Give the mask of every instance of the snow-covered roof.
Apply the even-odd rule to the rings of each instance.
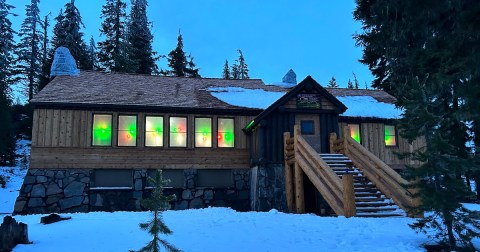
[[[369,117],[389,119],[397,119],[401,118],[403,110],[396,108],[394,104],[381,102],[377,100],[370,96],[337,96],[336,98],[339,100],[348,108],[346,112],[342,114],[343,116],[360,117]]]
[[[268,108],[272,104],[285,94],[287,92],[282,92],[266,91],[262,89],[248,89],[240,87],[211,87],[207,90],[211,92],[211,95],[224,102],[231,105],[249,108],[264,109]]]
[[[224,102],[231,105],[249,108],[266,109],[286,93],[288,91],[283,92],[275,91],[268,91],[261,89],[250,89],[239,87],[212,87],[207,90],[210,91],[211,95]],[[355,117],[365,117],[389,119],[396,119],[400,118],[402,114],[402,110],[396,108],[394,104],[380,101],[371,96],[364,94],[356,96],[340,96],[337,91],[334,95],[337,93],[336,98],[342,102],[348,109],[342,116]],[[382,91],[374,91],[377,92],[384,92]]]

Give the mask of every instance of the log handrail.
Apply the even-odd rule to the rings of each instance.
[[[354,193],[353,188],[353,175],[343,175],[342,180],[308,143],[300,133],[299,125],[295,125],[294,130],[294,136],[292,139],[287,131],[284,135],[285,165],[286,177],[286,181],[292,181],[291,177],[291,167],[286,167],[292,164],[292,156],[290,150],[294,148],[294,166],[300,167],[324,198],[336,214],[350,217],[356,214]],[[289,195],[289,191],[293,186],[286,184],[287,196],[287,202],[291,211],[290,206],[294,204],[289,201],[294,197]],[[297,212],[301,211],[302,207],[297,205]],[[296,201],[298,204],[298,195]],[[303,190],[301,194],[303,198]],[[299,200],[303,203],[303,199]]]
[[[414,192],[413,188],[412,190],[406,188],[411,184],[399,175],[398,173],[363,146],[350,137],[348,126],[345,126],[343,130],[343,138],[336,140],[336,134],[331,132],[330,140],[331,151],[337,153],[341,153],[347,156],[353,163],[356,167],[363,171],[365,176],[374,183],[379,190],[388,197],[392,199],[396,204],[410,215],[410,211],[420,203],[413,198]]]

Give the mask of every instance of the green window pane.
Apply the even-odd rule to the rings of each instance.
[[[108,115],[94,114],[93,117],[93,124],[92,141],[92,145],[95,146],[111,146],[112,130],[112,115]]]
[[[218,143],[218,147],[234,147],[234,137],[235,139],[234,132],[234,119],[226,118],[219,118],[218,121],[218,130],[217,135]]]
[[[212,119],[210,118],[195,118],[195,147],[212,147]]]
[[[135,116],[119,116],[118,119],[118,146],[136,146],[137,130],[137,117]]]
[[[356,142],[361,143],[360,129],[360,125],[358,124],[349,124],[350,131],[350,135]]]
[[[170,117],[170,135],[169,133],[170,145],[172,147],[187,147],[187,118],[183,117]]]
[[[396,131],[395,126],[391,125],[385,125],[385,145],[388,146],[396,146],[397,142],[396,141]]]
[[[159,116],[146,116],[145,133],[145,146],[150,147],[159,147],[163,146],[163,117]]]

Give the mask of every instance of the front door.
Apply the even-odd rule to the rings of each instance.
[[[319,115],[317,114],[296,114],[295,119],[295,124],[299,125],[301,130],[301,134],[305,139],[316,151],[320,153],[322,151],[321,148],[320,132]]]

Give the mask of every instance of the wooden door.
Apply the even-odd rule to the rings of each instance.
[[[305,139],[317,152],[321,153],[321,145],[320,130],[319,115],[317,114],[297,114],[295,117],[295,124],[299,125],[301,129],[302,133],[302,135]]]

